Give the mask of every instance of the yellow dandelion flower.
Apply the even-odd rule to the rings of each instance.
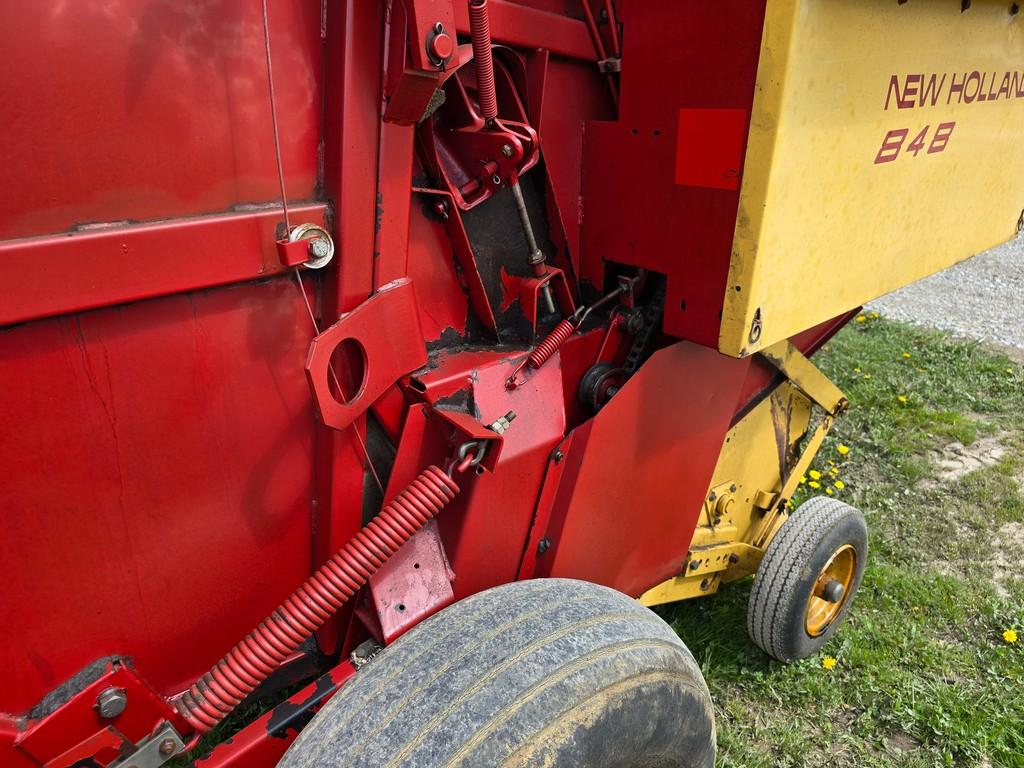
[[[815,469],[811,469],[807,474],[814,480],[820,480],[822,477],[822,473]]]
[[[833,477],[833,478],[838,476],[839,472],[838,468],[834,468],[829,470],[829,477]]]
[[[858,315],[855,319],[856,324],[857,323],[862,323],[866,322],[866,317],[863,315]]]
[[[835,447],[837,451],[840,455],[844,456],[849,455],[850,449],[846,444],[840,444]]]
[[[854,372],[859,374],[860,373],[862,372],[861,368],[857,367],[855,367],[854,370]]]
[[[908,360],[911,356],[911,353],[907,352],[903,352],[902,355],[903,358],[907,358]]]
[[[869,379],[871,378],[871,374],[869,373],[865,373],[863,376],[864,379]]]
[[[834,483],[835,488],[839,490],[843,490],[845,487],[845,483],[841,480],[836,479]]]
[[[1018,640],[1018,636],[1017,632],[1013,629],[1007,629],[1002,633],[1002,637],[1005,643],[1010,644],[1016,643]]]
[[[831,656],[827,656],[822,659],[821,665],[823,669],[831,671],[836,667],[837,663],[837,659]]]
[[[903,395],[899,395],[897,399],[898,399],[899,402],[904,404],[908,402],[908,400],[907,396]]]
[[[870,314],[871,319],[878,319],[880,316],[878,312],[873,310]]]
[[[827,495],[834,495],[834,491],[833,491],[832,487],[826,487],[825,491]]]
[[[821,486],[819,482],[815,481],[811,481],[807,484],[813,489],[819,489]]]
[[[799,482],[800,482],[801,485],[807,483],[807,478],[806,476],[802,476]]]
[[[1008,368],[1007,367],[1006,372],[1008,375],[1012,375],[1013,374],[1013,370],[1012,368]]]

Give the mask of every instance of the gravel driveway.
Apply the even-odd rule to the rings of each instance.
[[[871,302],[869,307],[890,318],[949,331],[955,335],[972,338],[1024,350],[1024,234],[1005,244]]]

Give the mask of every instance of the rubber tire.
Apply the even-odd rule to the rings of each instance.
[[[862,579],[868,553],[867,530],[863,516],[857,509],[830,497],[815,497],[802,504],[781,527],[769,545],[755,578],[748,605],[747,628],[752,641],[769,655],[781,661],[789,662],[805,658],[818,652],[837,630],[847,613]],[[834,552],[846,544],[854,545],[857,556],[857,565],[851,588],[840,613],[822,634],[813,637],[806,632],[805,617],[807,603],[818,576]]]
[[[522,766],[617,768],[712,768],[715,757],[715,725],[710,694],[693,656],[665,622],[634,600],[611,589],[580,581],[546,579],[501,585],[456,603],[411,630],[370,660],[312,720],[278,764],[283,768],[412,768]]]

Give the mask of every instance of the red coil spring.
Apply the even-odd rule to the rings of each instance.
[[[478,98],[481,115],[489,121],[497,117],[497,108],[490,33],[487,0],[469,0],[469,13],[471,40],[477,76]]]
[[[460,490],[455,482],[436,466],[430,466],[406,489],[382,509],[379,515],[364,527],[276,610],[189,689],[177,702],[177,709],[197,732],[208,733],[352,596],[384,562],[454,498]]]
[[[543,365],[575,331],[575,326],[570,320],[564,319],[540,342],[528,357],[526,363],[531,368],[536,369]]]

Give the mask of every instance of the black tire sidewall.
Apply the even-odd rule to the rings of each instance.
[[[782,622],[785,639],[783,645],[784,655],[790,659],[805,658],[819,651],[829,640],[844,620],[862,580],[867,558],[867,532],[862,516],[852,508],[849,513],[837,520],[822,536],[801,570],[794,589],[787,604],[783,606]],[[818,577],[833,555],[842,547],[849,544],[854,547],[856,554],[856,566],[853,580],[840,611],[824,632],[816,636],[810,635],[806,629],[806,613],[807,605]]]

